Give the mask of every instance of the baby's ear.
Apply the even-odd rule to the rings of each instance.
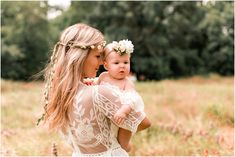
[[[106,71],[107,69],[108,71],[108,65],[106,61],[105,62],[104,60],[103,65]]]

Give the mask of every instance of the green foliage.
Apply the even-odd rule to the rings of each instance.
[[[2,28],[1,32],[2,42],[2,51],[1,55],[2,59],[2,69],[1,76],[4,78],[18,79],[27,80],[32,76],[40,71],[44,66],[46,61],[49,41],[48,34],[47,7],[47,2],[12,2],[2,2]]]
[[[143,75],[148,79],[162,79],[168,77],[176,77],[215,72],[224,75],[232,75],[233,73],[233,18],[233,2],[217,2],[214,4],[203,5],[202,2],[137,2],[116,1],[112,2],[73,2],[69,10],[66,15],[70,14],[71,18],[77,19],[77,22],[84,22],[96,27],[105,33],[107,41],[119,40],[127,38],[133,41],[135,48],[135,52],[132,59],[132,70],[138,77]],[[80,14],[75,14],[73,10],[77,10]],[[87,8],[85,11],[83,8]]]
[[[201,28],[205,35],[207,40],[206,39],[206,44],[204,49],[202,52],[202,57],[205,62],[208,69],[208,71],[215,72],[225,75],[228,75],[233,74],[234,70],[233,64],[234,60],[234,38],[233,40],[234,32],[234,2],[218,2],[212,6],[210,5],[203,8],[205,10],[207,10],[205,17],[199,26]]]
[[[234,47],[234,42],[233,38],[234,34],[234,2],[225,2],[219,1],[214,2],[209,2],[205,6],[203,2],[167,1],[83,1],[72,1],[68,10],[64,11],[56,6],[54,9],[61,10],[62,14],[55,19],[49,20],[46,17],[48,9],[53,9],[53,7],[47,5],[46,1],[42,2],[13,2],[2,2],[2,27],[1,31],[2,41],[2,78],[26,79],[39,71],[44,65],[47,58],[47,54],[52,48],[54,44],[59,40],[59,36],[62,30],[68,26],[77,23],[85,23],[97,28],[104,33],[107,41],[110,42],[114,40],[129,39],[133,41],[134,47],[134,53],[132,57],[132,70],[138,77],[145,76],[146,79],[155,80],[159,80],[165,78],[174,78],[199,74],[216,73],[224,75],[234,75],[234,69],[233,65],[234,57],[233,49]]]

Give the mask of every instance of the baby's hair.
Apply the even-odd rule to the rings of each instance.
[[[106,45],[104,49],[103,56],[102,55],[103,60],[107,60],[106,59],[111,52],[114,51],[112,43],[110,43]]]

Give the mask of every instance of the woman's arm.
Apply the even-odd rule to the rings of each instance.
[[[151,125],[151,123],[147,117],[145,117],[139,125],[137,131],[140,131],[150,127]],[[128,79],[127,80],[126,88],[128,88],[125,90],[135,90],[135,86],[134,86],[133,82]]]
[[[130,140],[132,135],[131,131],[121,128],[119,128],[118,133],[117,139],[122,148],[128,152],[131,150],[130,144]]]
[[[131,131],[121,128],[119,128],[118,133],[117,139],[122,148],[128,152],[131,150],[130,142],[132,134]],[[150,127],[151,125],[151,123],[147,117],[145,117],[139,125],[137,131],[141,131]]]
[[[93,102],[95,106],[96,107],[108,118],[114,122],[117,126],[128,130],[134,133],[138,130],[142,130],[149,127],[150,123],[146,116],[144,112],[137,112],[133,110],[127,117],[124,122],[125,123],[118,125],[120,124],[115,123],[114,116],[116,112],[120,109],[122,105],[127,105],[129,104],[125,104],[126,100],[129,100],[129,97],[123,97],[126,95],[121,94],[120,96],[120,91],[116,90],[112,86],[102,85],[97,85],[99,86],[94,86],[93,97]],[[142,103],[142,101],[138,101],[137,103]],[[131,100],[130,103],[132,103]]]
[[[147,117],[145,117],[138,126],[137,131],[141,131],[145,129],[150,127],[151,125],[151,123]]]

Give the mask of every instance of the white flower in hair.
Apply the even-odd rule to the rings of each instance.
[[[121,52],[125,52],[126,49],[125,48],[123,45],[119,44],[119,48]]]
[[[129,54],[133,53],[134,49],[134,46],[130,40],[126,39],[127,40],[122,40],[118,42],[114,41],[112,42],[113,46],[113,49],[118,53],[120,54],[118,55],[122,55],[121,56],[125,54]]]

